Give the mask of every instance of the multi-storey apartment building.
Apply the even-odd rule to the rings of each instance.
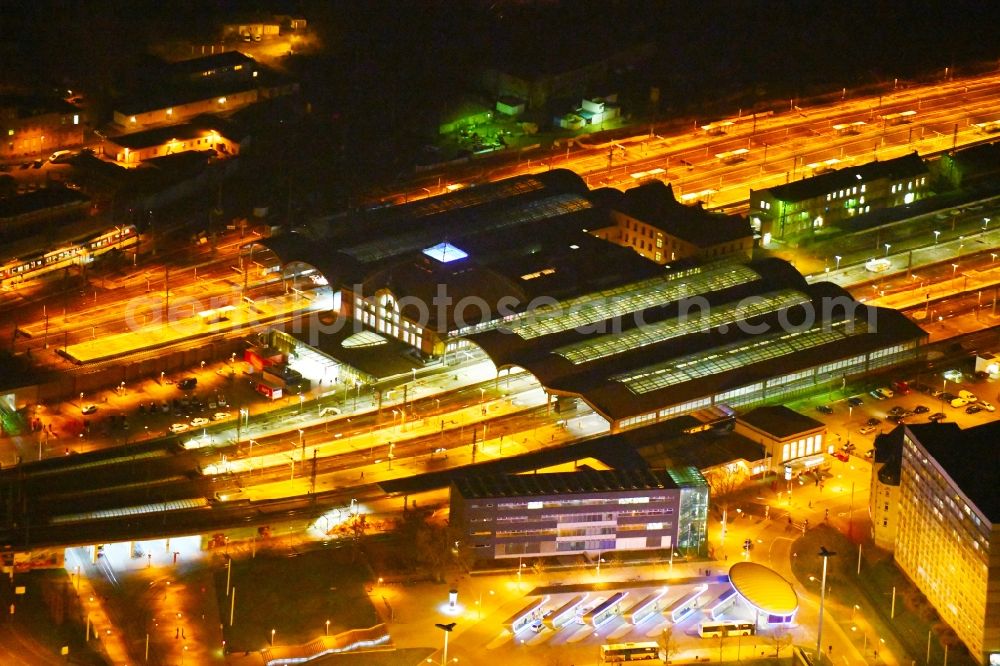
[[[1000,476],[1000,458],[997,454],[997,444],[1000,440],[1000,421],[962,430],[954,423],[906,425],[903,439],[895,558],[899,566],[914,582],[977,659],[984,664],[995,664],[1000,657],[1000,495],[996,491]]]

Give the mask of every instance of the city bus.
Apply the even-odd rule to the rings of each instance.
[[[575,596],[562,606],[543,619],[543,623],[552,630],[556,630],[564,626],[573,620],[576,617],[578,609],[589,596],[585,593]]]
[[[596,628],[602,625],[622,612],[622,600],[628,595],[628,591],[622,591],[614,594],[583,616],[583,623],[590,625]]]
[[[636,643],[606,644],[601,646],[601,663],[614,663],[636,661],[660,660],[660,648],[656,642],[634,642]]]
[[[684,620],[696,610],[698,600],[704,594],[708,587],[705,583],[696,587],[689,593],[673,602],[665,611],[664,614],[672,623],[677,624]]]
[[[756,625],[752,622],[723,622],[703,622],[699,628],[699,635],[703,638],[729,636],[748,636],[756,633]]]
[[[515,634],[530,625],[541,616],[544,604],[550,599],[546,596],[541,598],[534,600],[505,621],[503,626]]]
[[[665,594],[668,588],[663,588],[644,597],[634,605],[625,613],[626,617],[630,624],[636,625],[656,613],[660,607],[660,600]]]
[[[729,587],[712,601],[708,606],[708,615],[713,620],[717,620],[735,601],[737,597],[735,588]]]

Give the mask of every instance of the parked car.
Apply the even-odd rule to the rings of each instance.
[[[979,401],[978,400],[977,396],[971,392],[963,389],[959,391],[959,397],[966,400],[971,403]]]
[[[881,420],[875,417],[871,417],[866,421],[865,425],[870,426],[876,426],[880,425],[881,421]]]
[[[929,395],[934,398],[936,398],[942,395],[943,391],[942,389],[933,388],[932,390],[931,388]]]
[[[189,429],[189,425],[185,423],[173,423],[169,428],[170,432],[174,433],[178,433],[183,432]]]
[[[978,404],[982,409],[991,413],[996,411],[995,406],[988,402],[984,401],[979,401]]]
[[[859,433],[862,435],[866,435],[876,430],[877,428],[876,426],[866,425],[859,429]]]
[[[903,414],[905,408],[897,405],[891,408],[888,412],[889,415],[897,416]]]
[[[901,414],[888,415],[887,420],[895,424],[899,424],[903,422],[905,417]]]
[[[887,399],[894,397],[894,392],[887,387],[881,387],[877,389],[876,388],[876,392],[880,394]]]
[[[932,414],[928,417],[930,421],[935,422],[941,421],[947,418],[944,413],[939,412]]]
[[[902,395],[908,394],[911,390],[907,382],[902,380],[894,380],[891,385],[894,391]]]
[[[98,409],[96,405],[92,404],[88,404],[81,407],[81,414],[88,415],[96,413]]]
[[[930,392],[931,388],[927,384],[917,382],[910,385],[910,389],[926,394]]]
[[[918,405],[912,410],[916,414],[922,414],[927,413],[929,412],[929,408],[923,405]]]
[[[940,397],[943,401],[950,402],[960,397],[950,392],[944,392],[940,394]]]
[[[877,400],[883,400],[887,398],[878,390],[873,390],[869,392],[869,395]]]
[[[974,414],[978,413],[983,410],[979,405],[975,404],[971,404],[966,408],[965,412],[968,414]]]
[[[847,398],[847,403],[853,407],[857,407],[863,404],[863,399],[857,396]]]
[[[845,452],[841,451],[837,451],[834,455],[837,459],[843,462],[848,462],[850,458],[849,454]]]
[[[213,420],[218,421],[229,419],[231,415],[230,412],[218,412],[213,415]]]
[[[950,405],[954,408],[959,408],[967,406],[969,403],[968,401],[962,398],[956,397],[950,401]]]
[[[824,414],[828,414],[828,415],[833,413],[833,409],[826,405],[817,405],[816,410]]]
[[[191,427],[195,428],[202,427],[210,423],[209,419],[201,417],[193,418],[190,423]]]
[[[189,390],[194,389],[197,385],[197,378],[192,377],[188,377],[183,379],[178,382],[178,387],[183,390]]]

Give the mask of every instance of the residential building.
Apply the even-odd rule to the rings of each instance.
[[[83,144],[85,119],[79,108],[61,99],[41,95],[23,94],[2,94],[0,98],[0,130],[2,137],[0,144],[0,159],[10,159],[29,156],[47,156],[56,150]]]
[[[675,548],[700,551],[705,541],[709,491],[703,477],[693,468],[663,472],[645,469],[595,470],[582,468],[574,472],[461,476],[452,483],[450,520],[453,527],[459,530],[476,556],[483,559],[496,559],[587,554],[599,556],[602,552],[670,549]]]
[[[775,187],[750,191],[750,217],[755,229],[762,237],[765,244],[772,238],[783,239],[816,231],[826,226],[847,224],[852,219],[883,209],[907,205],[928,196],[931,192],[927,167],[917,152],[902,157],[834,170]]]
[[[725,257],[750,259],[753,246],[753,232],[747,220],[737,215],[710,213],[698,206],[688,206],[677,201],[671,187],[656,179],[629,189],[620,196],[609,194],[609,198],[618,199],[610,204],[613,226],[595,230],[596,236],[634,250],[643,256],[661,265],[684,259],[715,260]]]
[[[1000,422],[993,422],[962,430],[954,423],[931,423],[904,426],[899,497],[899,516],[894,556],[898,565],[928,599],[941,617],[955,632],[980,664],[995,664],[1000,657],[1000,493],[1000,458],[997,454],[997,444],[1000,440]]]
[[[767,405],[756,408],[736,417],[735,432],[763,446],[770,462],[769,469],[776,469],[787,465],[794,468],[793,462],[823,454],[826,450],[827,440],[827,428],[826,424],[782,405]]]
[[[872,529],[872,535],[875,545],[882,549],[890,551],[894,550],[899,516],[899,503],[901,462],[904,428],[900,426],[887,433],[879,434],[875,439],[872,457],[872,473],[869,497],[869,513]]]

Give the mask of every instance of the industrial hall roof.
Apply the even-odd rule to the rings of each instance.
[[[882,161],[877,160],[866,164],[840,169],[763,190],[768,192],[777,200],[790,202],[807,200],[822,196],[843,188],[881,179],[899,180],[928,174],[927,166],[916,152],[896,158]]]
[[[521,367],[532,373],[552,394],[580,396],[596,410],[613,421],[704,397],[834,361],[907,342],[921,342],[927,335],[899,312],[859,304],[846,291],[830,283],[809,284],[790,264],[776,258],[746,263],[721,262],[665,272],[659,276],[592,293],[519,314],[496,329],[467,336],[487,353],[497,367]]]

